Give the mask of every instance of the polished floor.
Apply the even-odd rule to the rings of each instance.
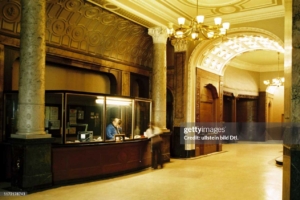
[[[224,144],[222,152],[212,154],[195,158],[187,159],[171,159],[171,162],[165,164],[163,169],[154,170],[150,168],[139,172],[118,177],[86,183],[60,187],[30,194],[23,197],[6,197],[2,199],[55,200],[85,200],[96,200],[100,199],[111,200],[162,200],[166,199],[179,200],[236,200],[277,200],[282,199],[282,166],[276,165],[275,159],[282,155],[282,144],[257,144]]]

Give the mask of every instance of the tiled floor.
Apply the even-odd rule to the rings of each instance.
[[[70,199],[75,200],[91,200],[95,199],[116,200],[122,199],[123,200],[154,200],[158,199],[189,200],[199,199],[204,200],[277,200],[282,199],[282,167],[275,164],[275,159],[282,155],[282,144],[224,144],[222,152],[200,157],[188,159],[171,159],[170,163],[165,164],[163,169],[152,170],[150,168],[140,172],[109,179],[74,185],[61,187],[31,194],[24,197],[6,197],[3,199],[53,200],[66,200]]]

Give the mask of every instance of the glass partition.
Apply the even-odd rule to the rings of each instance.
[[[148,129],[148,125],[151,120],[151,101],[141,100],[135,100],[135,109],[134,134],[134,138],[140,138],[144,137],[144,132]]]
[[[83,93],[63,91],[47,91],[45,95],[45,132],[52,135],[56,143],[65,144],[88,142],[113,142],[125,140],[130,140],[143,138],[151,118],[151,100],[129,98],[127,97],[115,97],[90,93]],[[9,139],[11,134],[14,134],[18,131],[16,126],[17,120],[18,92],[4,93],[4,135],[5,139]],[[111,127],[114,132],[113,136],[109,138],[107,136],[108,127]]]
[[[116,133],[124,135],[124,138],[128,140],[133,138],[132,135],[132,117],[133,100],[124,98],[107,97],[106,100],[106,128],[107,126],[106,135],[106,139],[109,140],[113,140],[116,138],[112,138],[111,135],[109,128],[112,127],[112,128],[116,127]]]
[[[66,143],[81,142],[88,142],[103,141],[104,136],[103,135],[103,118],[104,108],[103,104],[96,103],[97,96],[93,95],[74,94],[66,93],[66,120],[65,125],[66,123],[65,137]]]
[[[62,93],[46,93],[45,96],[45,129],[46,133],[51,134],[54,139],[55,137],[55,143],[63,143],[63,128],[62,130],[63,122],[63,111],[62,113],[64,101],[63,103],[64,97],[63,99],[64,94]]]
[[[63,143],[62,119],[63,119],[62,111],[63,107],[63,93],[54,93],[48,94],[48,92],[45,96],[45,132],[48,134],[52,134],[52,137],[55,138],[55,143]],[[4,93],[4,116],[5,114],[4,121],[4,138],[6,139],[10,138],[10,135],[17,133],[17,123],[18,101],[18,92],[12,92],[10,93]]]
[[[10,138],[10,135],[16,133],[17,131],[17,118],[18,100],[18,95],[19,94],[15,93],[4,94],[4,124],[3,139],[6,139]]]

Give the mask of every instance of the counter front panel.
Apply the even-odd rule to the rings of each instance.
[[[151,154],[150,139],[142,139],[140,140],[136,140],[120,143],[106,143],[84,144],[60,145],[54,145],[52,149],[52,156],[53,184],[63,184],[82,180],[93,179],[98,179],[100,178],[119,174],[137,170],[149,167],[151,163]]]

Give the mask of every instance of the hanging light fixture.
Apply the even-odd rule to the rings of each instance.
[[[268,86],[276,86],[278,87],[283,85],[285,80],[284,77],[280,77],[279,74],[279,63],[280,57],[279,59],[280,53],[279,51],[278,54],[278,75],[277,77],[272,79],[272,81],[268,80],[264,80],[263,83]]]
[[[222,23],[222,19],[221,17],[217,17],[214,19],[215,25],[205,25],[204,22],[204,16],[202,15],[198,15],[198,0],[197,0],[197,4],[196,11],[197,14],[195,18],[192,19],[190,25],[185,25],[185,18],[182,17],[178,18],[178,20],[179,28],[175,29],[173,28],[173,24],[169,23],[168,31],[169,39],[181,39],[197,41],[206,40],[217,38],[226,35],[228,30],[230,26],[230,22],[226,22]]]

